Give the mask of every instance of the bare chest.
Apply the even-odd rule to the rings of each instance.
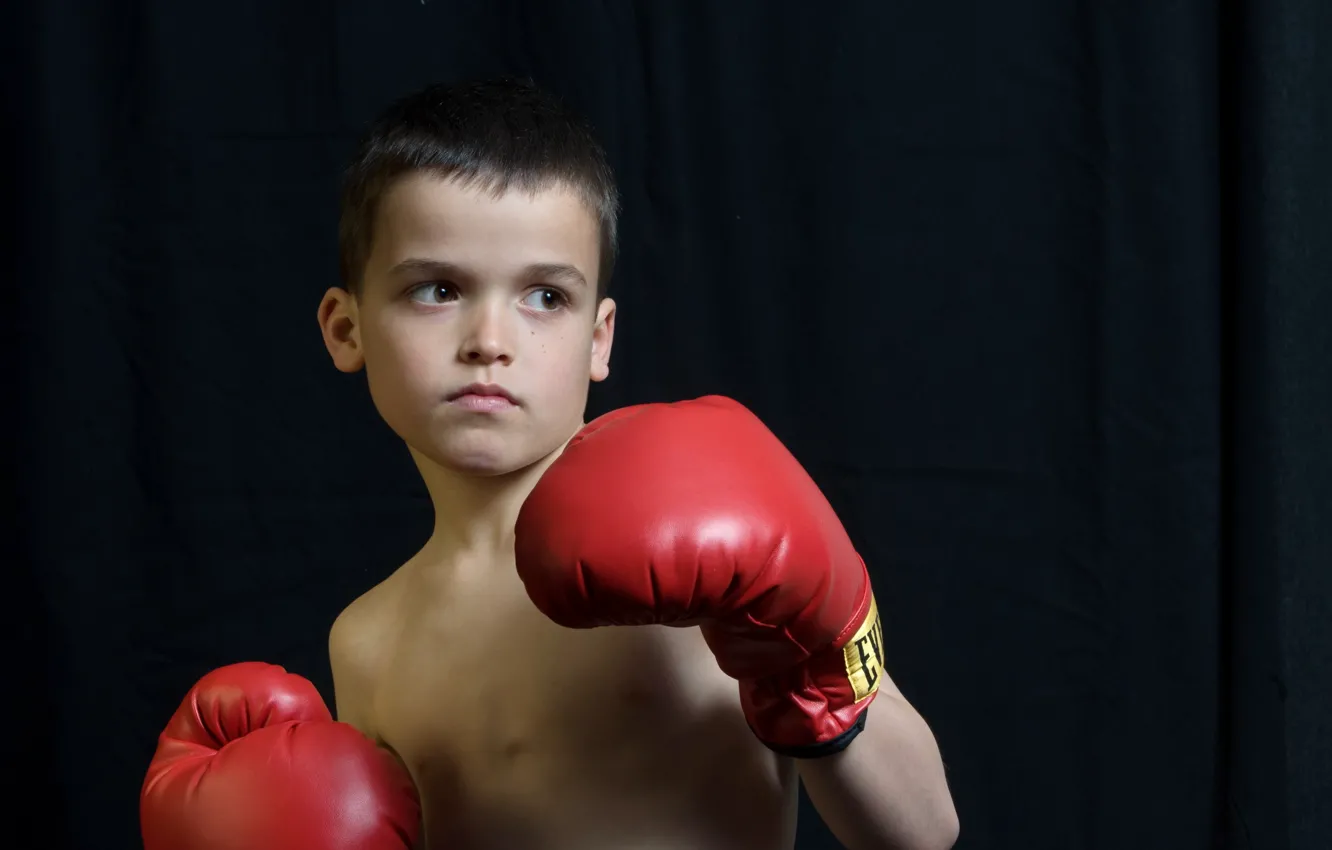
[[[740,712],[736,684],[718,670],[697,630],[650,627],[567,630],[548,622],[520,593],[456,599],[446,606],[408,606],[393,651],[386,656],[372,702],[373,727],[407,764],[422,795],[428,840],[437,847],[597,847],[596,835],[616,847],[790,847],[784,839],[794,787],[793,772],[754,740]]]

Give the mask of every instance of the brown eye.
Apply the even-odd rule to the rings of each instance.
[[[445,303],[456,299],[458,295],[455,287],[448,283],[430,282],[415,287],[408,293],[411,300],[419,303],[432,304]]]
[[[534,309],[545,312],[553,312],[567,305],[567,299],[561,291],[551,288],[542,288],[533,291],[524,300],[524,304]]]

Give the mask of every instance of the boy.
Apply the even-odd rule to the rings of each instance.
[[[608,377],[616,308],[606,291],[616,248],[617,195],[603,154],[587,129],[552,99],[529,84],[501,80],[419,92],[395,104],[376,122],[348,172],[340,227],[343,285],[326,293],[318,317],[334,365],[345,373],[365,369],[376,409],[409,447],[435,505],[435,532],[416,556],[345,609],[331,628],[330,649],[338,724],[323,715],[316,696],[271,667],[217,671],[234,690],[201,681],[189,704],[246,702],[245,719],[212,739],[250,738],[284,722],[328,738],[283,752],[281,778],[274,777],[272,742],[262,743],[207,805],[180,803],[181,740],[198,740],[199,710],[177,713],[144,789],[144,832],[162,835],[156,846],[199,847],[204,833],[283,848],[292,820],[302,820],[305,847],[556,848],[791,848],[798,778],[838,838],[850,848],[947,848],[956,839],[956,821],[933,736],[877,666],[872,597],[862,567],[828,508],[756,421],[726,399],[628,410],[581,432],[589,382]],[[788,568],[778,552],[724,559],[754,563],[743,583],[764,600],[787,598],[781,635],[827,635],[782,643],[783,663],[812,682],[811,658],[838,658],[853,629],[874,657],[860,676],[877,687],[844,699],[817,681],[814,701],[750,679],[742,670],[772,656],[770,635],[749,635],[754,606],[722,616],[724,590],[699,607],[716,565],[630,578],[627,564],[669,561],[636,551],[661,537],[660,524],[706,526],[709,517],[685,517],[711,495],[741,503],[745,528],[723,530],[723,547],[752,532],[773,491],[807,496],[789,510],[813,551],[846,553],[826,565],[813,555]],[[673,482],[707,485],[666,505]],[[609,587],[650,587],[642,600]],[[642,493],[664,500],[637,510]]]

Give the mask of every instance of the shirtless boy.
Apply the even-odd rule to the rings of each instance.
[[[616,247],[617,196],[605,157],[589,132],[559,104],[528,84],[502,80],[421,91],[394,104],[374,125],[347,174],[340,231],[343,285],[326,293],[317,314],[332,361],[344,373],[365,369],[374,404],[414,457],[435,506],[435,530],[418,554],[347,607],[330,630],[336,722],[308,681],[268,664],[246,663],[215,670],[196,685],[164,732],[143,790],[141,813],[147,850],[295,849],[570,850],[782,850],[793,847],[798,780],[841,843],[850,848],[951,848],[959,828],[934,737],[883,670],[878,617],[865,568],[817,487],[750,412],[721,398],[628,408],[583,426],[589,383],[607,378],[617,315],[606,290]]]

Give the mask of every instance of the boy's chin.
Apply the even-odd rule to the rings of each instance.
[[[477,478],[498,478],[519,472],[531,466],[531,462],[517,462],[494,459],[464,458],[444,464],[446,468],[458,475]]]
[[[495,478],[521,472],[542,461],[550,453],[534,447],[458,447],[442,448],[430,454],[431,460],[441,467],[457,475],[481,478]]]

